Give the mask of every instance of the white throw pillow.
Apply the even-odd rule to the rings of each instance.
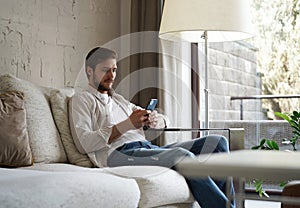
[[[34,160],[34,162],[42,162],[46,163],[57,162],[67,162],[67,158],[62,145],[59,133],[56,128],[52,115],[49,104],[46,98],[41,89],[32,83],[15,77],[15,76],[7,74],[0,76],[0,91],[14,91],[12,90],[23,92],[25,97],[25,102],[26,116],[27,126],[30,144]]]
[[[80,153],[77,149],[74,143],[70,130],[69,126],[68,109],[68,102],[70,98],[74,93],[74,91],[71,87],[70,89],[66,88],[67,89],[52,90],[50,95],[50,99],[51,107],[55,122],[59,131],[61,138],[63,144],[68,158],[69,162],[75,165],[86,167],[93,167],[93,165],[88,156]]]

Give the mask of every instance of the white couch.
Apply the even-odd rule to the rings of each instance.
[[[67,115],[67,103],[74,90],[70,89],[54,89],[37,86],[27,81],[19,79],[11,75],[1,75],[0,80],[0,93],[11,91],[23,91],[26,116],[26,130],[33,163],[24,167],[12,168],[0,168],[0,207],[19,207],[50,207],[78,207],[82,208],[105,207],[186,207],[197,206],[183,177],[173,170],[161,167],[151,166],[131,166],[111,168],[93,168],[86,155],[80,154],[75,147],[70,134]]]

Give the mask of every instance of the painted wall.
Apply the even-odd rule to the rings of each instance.
[[[94,46],[104,44],[120,35],[120,0],[25,0],[0,0],[0,74],[10,73],[15,75],[20,78],[31,81],[39,85],[56,87],[69,86],[74,85],[77,75],[83,64],[84,57],[89,50]]]

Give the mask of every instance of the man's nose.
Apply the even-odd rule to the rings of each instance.
[[[114,77],[114,73],[113,70],[109,70],[108,72],[107,70],[107,75],[111,77]]]

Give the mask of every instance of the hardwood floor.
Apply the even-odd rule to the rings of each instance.
[[[281,203],[279,202],[270,202],[262,201],[250,200],[246,200],[245,203],[245,208],[279,208],[281,207]]]

